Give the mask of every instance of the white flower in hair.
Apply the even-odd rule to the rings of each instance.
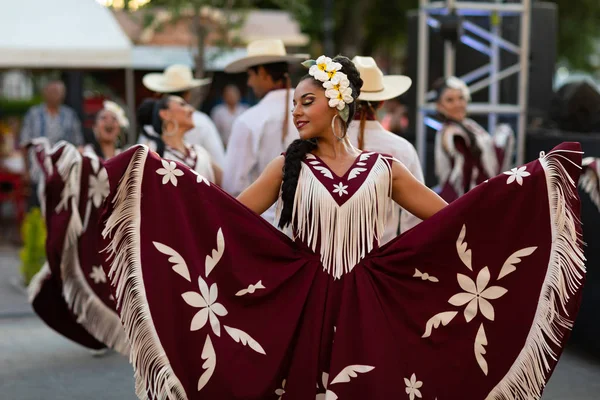
[[[327,81],[323,83],[323,87],[327,90],[333,89],[338,91],[343,90],[349,87],[350,83],[346,75],[342,72],[338,72],[332,79]]]
[[[466,101],[470,101],[471,97],[470,92],[470,90],[464,81],[454,76],[451,76],[447,78],[445,83],[447,87],[454,89],[462,90],[461,91]]]
[[[330,78],[327,72],[328,65],[332,64],[332,59],[323,55],[317,58],[315,65],[311,66],[309,70],[309,74],[319,81],[324,82]]]
[[[114,113],[117,118],[118,122],[121,127],[128,128],[129,126],[129,121],[127,117],[123,108],[116,103],[108,100],[103,102],[103,109]]]
[[[341,90],[337,90],[331,89],[326,91],[326,95],[329,99],[329,107],[336,108],[341,111],[345,108],[346,104],[351,104],[354,100],[352,96],[352,89],[349,87]]]
[[[335,77],[342,68],[342,66],[340,63],[331,61],[327,66],[327,69],[328,79],[331,80]]]

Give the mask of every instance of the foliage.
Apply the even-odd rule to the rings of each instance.
[[[42,267],[46,259],[45,249],[46,235],[46,228],[44,219],[39,208],[33,208],[25,217],[21,230],[24,246],[20,252],[21,265],[20,270],[22,274],[25,285],[28,285],[31,279]]]
[[[0,98],[0,114],[2,117],[15,116],[20,117],[25,115],[29,108],[42,102],[41,96],[35,96],[31,99],[25,100],[17,100]]]
[[[324,0],[248,0],[255,7],[284,9],[292,12],[301,25],[303,31],[311,37],[312,53],[321,52],[324,38],[325,2],[330,1],[333,6],[332,15],[334,26],[333,34],[336,52],[347,54],[372,54],[379,50],[389,51],[403,45],[407,39],[407,24],[406,11],[418,8],[419,0],[360,0],[346,1]],[[559,11],[558,53],[560,57],[568,61],[571,67],[576,69],[591,70],[590,55],[595,52],[594,41],[600,41],[600,0],[579,0],[575,3],[571,0],[546,0],[557,4]],[[175,3],[187,3],[191,1],[179,0],[152,0],[151,5],[165,5]]]
[[[595,52],[594,42],[600,42],[600,1],[596,0],[579,0],[575,3],[571,0],[550,0],[558,5],[559,16],[558,21],[559,25],[558,46],[559,55],[568,61],[570,66],[575,69],[590,71],[594,68],[590,63],[590,55]]]

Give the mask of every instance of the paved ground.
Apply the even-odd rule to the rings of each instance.
[[[0,399],[5,400],[135,400],[132,370],[126,358],[115,353],[99,358],[92,357],[89,352],[52,331],[32,313],[27,303],[25,294],[12,283],[17,277],[18,258],[15,250],[0,246]],[[543,400],[594,400],[600,398],[600,360],[589,357],[583,352],[569,348],[563,356],[543,396]]]

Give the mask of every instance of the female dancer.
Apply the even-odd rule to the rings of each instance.
[[[509,176],[499,175],[449,206],[390,156],[355,149],[344,136],[363,83],[353,63],[345,57],[322,57],[309,63],[310,71],[295,89],[293,117],[302,139],[294,142],[284,155],[274,160],[259,179],[235,200],[182,166],[170,170],[156,154],[141,146],[130,150],[106,163],[111,189],[103,221],[103,235],[107,250],[104,266],[121,307],[119,311],[131,343],[138,395],[142,398],[209,399],[484,399],[538,399],[559,355],[577,309],[584,273],[583,257],[578,239],[578,199],[574,185],[582,162],[578,144],[564,144]],[[379,247],[392,200],[425,221],[384,246]],[[280,226],[292,229],[294,241],[257,216],[280,198]]]
[[[29,288],[31,304],[38,315],[53,329],[80,344],[93,350],[91,354],[102,355],[108,347],[128,355],[129,346],[116,310],[116,304],[110,290],[107,279],[101,267],[100,252],[98,245],[100,207],[109,190],[107,172],[102,166],[102,162],[120,152],[117,146],[122,127],[128,127],[128,122],[123,111],[116,103],[105,102],[104,107],[97,115],[93,130],[97,141],[84,147],[81,154],[67,143],[61,142],[51,150],[47,142],[39,141],[35,143],[37,157],[44,176],[44,186],[41,194],[48,234],[46,246],[48,260],[45,266],[34,278]]]
[[[101,159],[106,160],[120,153],[119,143],[124,143],[122,135],[123,129],[129,128],[129,122],[124,111],[118,104],[111,101],[105,101],[103,105],[103,109],[98,112],[93,129],[94,139],[92,143],[86,144],[83,148],[83,153],[92,153]]]
[[[470,100],[470,91],[464,82],[455,77],[450,77],[440,84],[437,90],[437,108],[443,122],[443,128],[437,133],[435,145],[435,169],[439,182],[440,196],[450,203],[479,184],[503,171],[507,170],[512,161],[512,152],[514,144],[514,136],[510,127],[505,124],[500,125],[492,137],[478,124],[467,117],[467,105]]]
[[[222,170],[212,161],[208,152],[202,147],[198,145],[191,145],[184,142],[185,133],[194,127],[193,118],[193,108],[186,103],[181,97],[167,95],[159,99],[148,99],[144,100],[138,110],[138,122],[142,128],[142,132],[139,142],[148,145],[164,159],[181,162],[210,181],[220,185],[222,180]]]

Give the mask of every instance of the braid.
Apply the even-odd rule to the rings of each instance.
[[[297,139],[289,145],[285,154],[281,195],[283,206],[278,226],[283,229],[292,222],[293,214],[293,207],[302,161],[308,153],[317,148],[317,144],[316,140],[307,140]]]

